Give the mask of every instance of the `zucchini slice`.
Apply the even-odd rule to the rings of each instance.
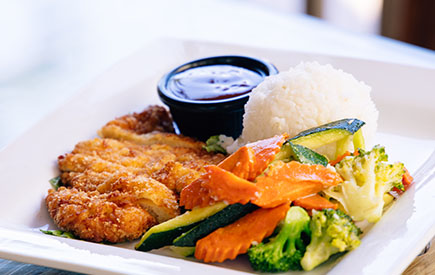
[[[197,225],[174,240],[173,245],[183,247],[194,247],[199,239],[203,238],[217,229],[225,226],[234,222],[240,218],[258,208],[259,207],[249,203],[244,205],[240,204],[234,204],[230,205],[213,215],[209,217]]]
[[[179,255],[185,257],[193,256],[195,251],[195,247],[185,247],[173,246],[169,246],[170,250]]]
[[[289,139],[292,143],[300,145],[307,147],[311,149],[315,149],[326,144],[327,144],[341,140],[354,134],[366,123],[362,121],[357,119],[344,119],[336,121],[306,130],[300,133],[293,138]]]
[[[210,216],[211,216],[220,211],[229,205],[224,202],[220,202],[207,207],[194,209],[165,222],[152,227],[143,235],[139,243],[135,247],[137,250],[148,251],[172,244],[173,240],[183,233],[192,228],[200,222]]]
[[[354,149],[364,149],[365,147],[364,137],[363,137],[361,129],[360,128],[353,136],[353,141]]]
[[[279,153],[275,157],[274,161],[279,160],[286,162],[293,160],[295,160],[301,163],[308,164],[319,164],[325,166],[328,164],[328,159],[324,156],[304,146],[291,143],[293,142],[287,141],[282,147]]]

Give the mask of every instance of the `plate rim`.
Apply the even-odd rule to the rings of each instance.
[[[20,138],[30,132],[41,124],[49,117],[57,113],[64,105],[68,105],[69,102],[75,100],[88,90],[91,89],[94,84],[99,82],[107,73],[122,65],[127,63],[137,55],[150,46],[146,44],[146,46],[126,58],[122,59],[100,74],[93,80],[71,96],[58,106],[39,120],[16,138],[15,138],[0,149],[0,154],[7,152],[10,147],[19,142]],[[196,40],[190,40],[170,38],[171,39],[166,38],[162,39],[157,39],[151,43],[159,45],[168,43],[168,41],[180,43],[198,43],[204,45],[233,46],[248,47],[244,45],[230,44]],[[12,260],[20,260],[34,264],[42,264],[37,260],[41,260],[41,256],[34,256],[16,255],[14,256],[12,252],[8,252],[2,248],[2,242],[0,242],[0,257]],[[329,56],[327,57],[354,60],[366,60],[372,62],[388,63],[397,66],[416,67],[435,71],[435,69],[412,65],[397,64],[392,62],[387,62],[374,60],[340,56],[319,54],[314,54],[316,55]],[[65,265],[61,264],[65,262],[50,261],[46,258],[47,262],[43,264],[51,267],[65,269]],[[89,270],[81,269],[82,265],[78,265],[70,268],[67,266],[67,270],[82,272],[89,272]],[[431,238],[435,233],[435,227],[433,230],[423,239]],[[405,269],[407,264],[402,268],[398,268],[396,273],[399,273]],[[305,53],[307,52],[290,50],[287,52],[297,53]],[[414,254],[415,257],[421,249],[415,248],[416,252],[410,254]],[[0,230],[4,229],[8,229],[8,227],[0,224]],[[260,50],[267,48],[251,47]],[[279,51],[286,52],[286,50],[280,49]],[[106,272],[111,271],[103,269],[101,270]],[[422,242],[425,245],[428,241]],[[332,268],[331,271],[333,271],[335,267]],[[3,244],[5,239],[3,237]]]

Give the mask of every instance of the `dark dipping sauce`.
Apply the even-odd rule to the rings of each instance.
[[[191,68],[176,74],[169,80],[167,88],[177,97],[192,100],[216,100],[230,98],[242,95],[248,93],[260,83],[264,78],[264,76],[256,72],[244,68],[231,65],[222,65],[210,65]]]

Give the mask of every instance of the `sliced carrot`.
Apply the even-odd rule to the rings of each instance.
[[[345,152],[345,153],[339,156],[334,160],[329,161],[329,164],[332,166],[334,166],[346,157],[351,155],[352,154],[348,151]]]
[[[216,230],[207,236],[196,242],[195,257],[196,258],[205,262],[222,262],[228,259],[235,259],[240,254],[246,253],[253,242],[260,242],[266,237],[272,234],[277,225],[285,216],[289,208],[289,204],[284,204],[274,208],[264,209],[261,208],[243,217],[230,225],[220,228]]]
[[[265,170],[268,165],[279,151],[282,145],[288,137],[287,133],[282,135],[278,135],[271,138],[252,143],[242,147],[219,164],[218,167],[230,172],[239,178],[252,181]],[[187,209],[191,209],[196,206],[206,206],[215,201],[208,189],[209,188],[213,188],[214,192],[219,187],[217,181],[210,182],[207,178],[209,171],[201,179],[193,182],[188,186],[183,189],[180,195],[180,205],[184,206]],[[228,181],[225,186],[219,189],[224,190],[227,195],[224,195],[213,192],[213,195],[222,199],[236,201],[227,196],[231,186],[230,186]],[[240,179],[235,179],[231,176],[226,174],[227,179],[235,180],[240,183]],[[245,201],[247,197],[243,197],[240,201]],[[252,185],[249,189],[253,190]],[[249,186],[246,183],[244,185]]]
[[[259,190],[257,186],[253,183],[236,176],[234,174],[214,165],[204,167],[206,171],[201,177],[190,184],[183,189],[180,194],[180,205],[185,207],[187,209],[192,209],[197,206],[202,207],[209,205],[217,201],[226,201],[230,204],[240,203],[244,204],[248,203],[251,199],[255,198],[256,194]]]
[[[239,177],[217,166],[213,165],[205,166],[208,178],[202,182],[202,186],[208,189],[210,196],[217,201],[225,201],[231,204],[239,203],[244,204],[248,203],[252,199],[256,198],[256,194],[259,190],[257,186],[253,183]]]
[[[210,182],[210,170],[216,170],[218,169],[209,168],[209,170],[201,176],[201,178],[194,181],[183,189],[180,194],[180,205],[185,207],[185,209],[192,209],[197,206],[203,207],[215,202],[215,197],[226,197],[220,193],[218,184],[221,183],[216,181],[218,177],[216,174],[213,178],[215,181],[207,185],[206,183]],[[219,165],[219,169],[233,172],[235,177],[237,176],[242,179],[246,179],[249,175],[249,171],[251,171],[253,166],[254,156],[254,150],[245,146],[244,146],[224,160]],[[213,197],[208,187],[214,187],[215,191]],[[222,188],[223,189],[228,188],[228,183]],[[226,175],[227,179],[230,176]]]
[[[351,153],[348,151],[347,151],[343,154],[339,156],[334,160],[329,161],[329,164],[332,166],[334,166],[346,157],[351,155],[354,156],[358,156],[359,154],[358,148],[357,150],[356,150],[352,153]]]
[[[328,209],[332,208],[333,209],[337,209],[337,204],[331,202],[325,198],[317,194],[297,199],[293,201],[294,206],[299,206],[308,210],[313,210],[313,209],[317,210]]]
[[[322,190],[323,188],[336,185],[342,181],[341,177],[335,172],[321,165],[311,165],[303,164],[294,161],[287,163],[280,161],[274,164],[264,175],[257,178],[256,185],[260,190],[257,198],[252,201],[256,205],[267,208],[276,206],[283,203],[292,201],[299,198],[315,194]]]
[[[314,194],[320,192],[323,188],[321,184],[314,182],[305,182],[301,181],[297,182],[287,182],[279,181],[275,183],[272,181],[268,181],[267,185],[271,185],[271,187],[260,193],[260,196],[251,202],[257,205],[264,208],[268,208],[275,207],[283,203],[290,202],[296,199]]]
[[[245,179],[249,178],[250,171],[254,170],[255,152],[252,148],[246,146],[242,146],[244,147],[239,148],[236,152],[231,155],[218,164],[219,167],[227,171],[231,172],[235,175],[241,178]]]
[[[202,184],[208,178],[204,175],[194,181],[184,188],[183,189],[180,194],[180,206],[184,206],[185,209],[192,209],[197,206],[204,207],[212,204],[216,201],[210,196],[210,193],[208,189],[203,187]]]
[[[254,168],[250,173],[249,177],[247,179],[252,181],[264,171],[270,163],[275,157],[275,156],[280,150],[283,144],[289,136],[286,134],[281,135],[277,135],[271,138],[263,140],[248,144],[247,146],[253,149],[255,153],[255,157]]]
[[[288,137],[287,133],[282,135],[277,135],[271,138],[262,140],[252,143],[246,145],[237,150],[236,152],[221,162],[218,166],[233,173],[237,176],[252,181],[266,169],[269,163],[273,160],[275,156],[280,150],[282,145]]]

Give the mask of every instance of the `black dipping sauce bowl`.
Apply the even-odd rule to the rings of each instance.
[[[248,88],[248,91],[223,98],[197,99],[188,98],[174,91],[174,80],[182,73],[194,69],[205,69],[199,67],[207,67],[219,65],[230,65],[244,69],[256,74],[255,78],[261,80],[254,87],[260,83],[266,76],[277,74],[278,70],[270,63],[254,58],[242,56],[215,56],[201,59],[189,62],[174,69],[162,77],[158,84],[158,94],[163,103],[169,107],[172,116],[181,134],[199,139],[205,142],[210,136],[222,134],[235,138],[239,137],[242,131],[243,123],[244,106],[247,102],[249,98],[249,94],[252,89]],[[189,85],[182,88],[188,93]],[[207,83],[215,83],[212,79]],[[194,87],[196,93],[199,87]],[[227,82],[222,79],[218,81]]]

